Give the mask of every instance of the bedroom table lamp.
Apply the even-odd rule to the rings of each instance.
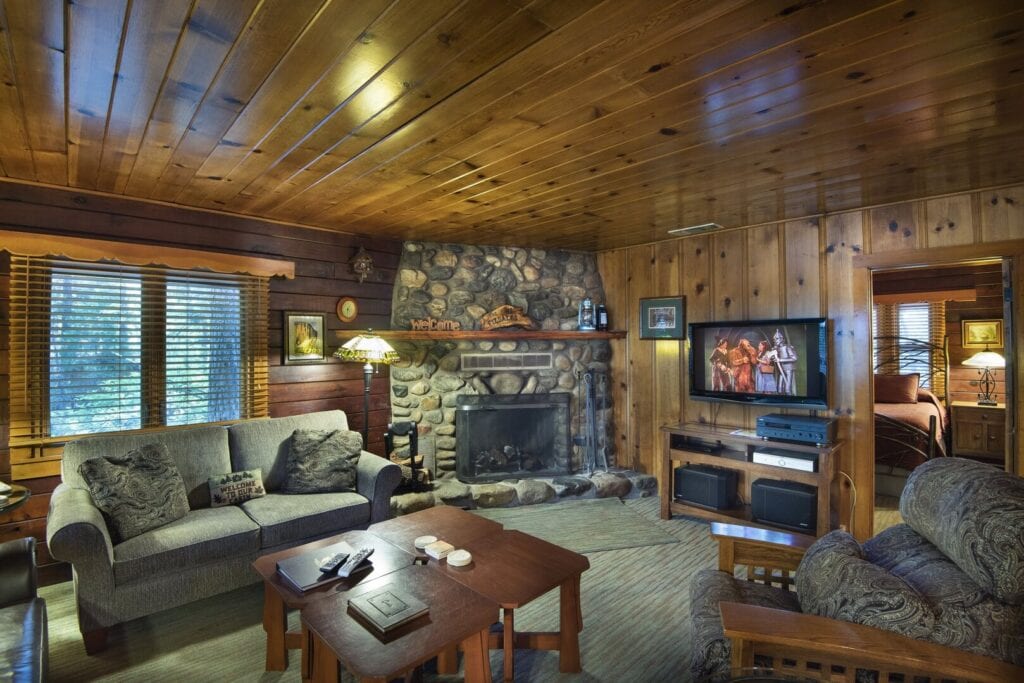
[[[996,385],[992,368],[1005,368],[1005,358],[998,353],[991,351],[987,348],[983,351],[979,352],[962,362],[963,366],[981,369],[981,378],[979,382],[980,389],[978,405],[997,406],[993,391]]]
[[[369,329],[366,333],[360,334],[353,338],[336,350],[334,356],[346,361],[363,363],[364,381],[363,427],[362,432],[364,450],[368,447],[368,428],[371,378],[375,370],[375,364],[383,364],[387,365],[397,360],[400,356],[386,341]]]

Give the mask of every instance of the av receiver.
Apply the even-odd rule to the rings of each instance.
[[[821,445],[831,444],[835,438],[836,422],[833,418],[827,418],[782,414],[769,414],[758,416],[756,424],[756,435],[763,438],[785,440],[802,443]]]

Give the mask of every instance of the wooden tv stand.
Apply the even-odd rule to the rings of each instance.
[[[663,489],[660,513],[661,519],[670,519],[673,513],[714,521],[744,524],[761,528],[777,530],[782,528],[752,520],[751,510],[751,485],[756,479],[763,478],[796,482],[815,487],[817,492],[816,536],[823,535],[832,529],[831,485],[837,471],[842,442],[824,446],[765,440],[754,435],[752,430],[742,430],[748,434],[734,434],[736,427],[714,427],[704,424],[689,423],[662,427],[664,455],[661,462],[660,478]],[[738,494],[742,504],[736,508],[719,510],[702,507],[675,500],[673,463],[708,465],[736,470]],[[759,445],[806,454],[818,454],[818,472],[808,472],[752,462],[753,452]],[[687,447],[678,441],[721,446],[721,453],[709,453]]]

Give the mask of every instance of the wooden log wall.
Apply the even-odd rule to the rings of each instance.
[[[270,414],[280,416],[330,409],[344,409],[354,430],[362,429],[363,381],[361,365],[334,360],[318,365],[283,365],[281,361],[283,310],[315,311],[326,314],[328,352],[337,346],[332,330],[382,328],[389,327],[392,289],[401,244],[227,215],[79,192],[64,191],[27,184],[0,181],[0,228],[5,229],[218,251],[295,261],[297,275],[292,281],[276,278],[270,281],[269,346]],[[0,481],[15,478],[32,489],[33,497],[17,511],[0,517],[0,541],[32,535],[39,540],[39,565],[51,564],[45,543],[45,520],[51,492],[59,482],[59,458],[40,462],[12,462],[8,444],[8,325],[9,259],[4,253],[0,260]],[[372,381],[369,451],[383,453],[383,432],[390,417],[388,372],[383,372]],[[375,260],[376,274],[360,284],[347,263],[359,246],[364,246]],[[359,315],[352,323],[342,324],[334,312],[340,296],[353,296],[359,304]],[[67,572],[65,565],[52,565],[42,571],[51,578]]]
[[[640,297],[685,295],[687,321],[826,316],[831,320],[831,411],[841,417],[839,435],[846,442],[840,468],[856,482],[856,509],[851,512],[851,487],[840,484],[840,519],[861,539],[872,535],[874,479],[870,346],[871,270],[1007,256],[1013,260],[1016,327],[1010,332],[1016,349],[1024,349],[1024,187],[1013,187],[852,211],[803,220],[767,224],[600,253],[599,260],[613,326],[628,329],[627,339],[613,341],[616,434],[623,463],[651,474],[662,455],[659,427],[668,423],[703,420],[752,429],[759,414],[778,410],[688,400],[686,342],[639,340],[637,326]],[[1019,362],[1009,375],[1017,396],[1024,385]],[[1024,465],[1018,439],[1013,465],[1019,473]],[[1024,400],[1016,403],[1017,423],[1021,423]],[[669,483],[659,482],[661,492]]]

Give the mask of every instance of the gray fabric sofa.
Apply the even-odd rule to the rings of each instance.
[[[965,651],[1020,666],[1024,665],[1024,480],[992,466],[960,458],[949,457],[932,459],[912,471],[900,500],[900,510],[905,523],[886,529],[861,545],[846,532],[832,531],[808,547],[795,573],[796,593],[771,586],[748,582],[723,571],[702,570],[690,585],[693,655],[691,670],[695,679],[708,680],[728,673],[732,647],[723,630],[720,603],[729,602],[810,614],[876,628],[949,647],[950,658]]]
[[[231,425],[173,429],[143,434],[93,436],[68,443],[63,452],[62,481],[52,495],[47,524],[47,539],[52,557],[72,563],[79,624],[88,653],[103,649],[108,626],[240,587],[259,579],[250,564],[259,556],[387,519],[390,514],[390,497],[400,479],[400,467],[364,450],[357,463],[357,488],[355,492],[288,494],[279,493],[284,481],[291,437],[295,429],[348,429],[346,414],[336,410],[289,417],[252,420]],[[107,454],[121,454],[151,443],[162,443],[176,464],[186,485],[190,510],[185,517],[114,545],[104,520],[77,468],[83,460]],[[232,506],[211,508],[208,481],[213,476],[261,467],[266,496]]]

